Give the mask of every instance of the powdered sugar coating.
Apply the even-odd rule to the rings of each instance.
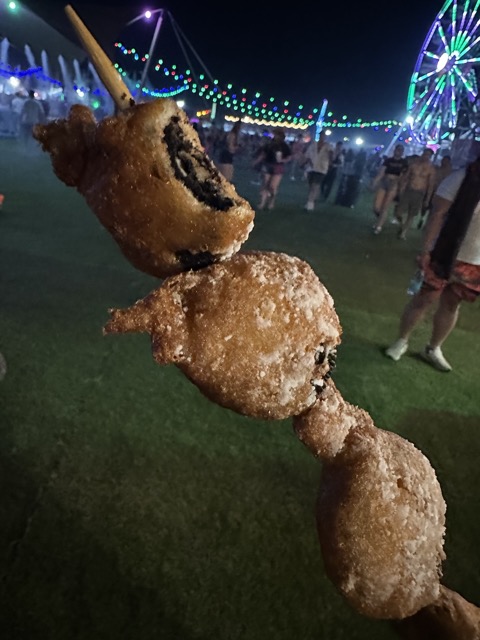
[[[151,332],[154,356],[159,363],[174,362],[207,397],[221,405],[246,415],[270,419],[282,419],[301,413],[315,402],[318,390],[313,381],[323,379],[329,372],[331,363],[327,357],[317,361],[317,353],[329,354],[339,344],[341,330],[331,296],[308,264],[300,259],[280,253],[266,252],[246,252],[237,254],[230,259],[197,271],[186,272],[167,279],[161,287],[130,309],[115,312],[106,330],[146,330]],[[144,317],[132,327],[131,320],[140,313]],[[167,334],[165,330],[166,325],[175,326],[176,330]]]
[[[436,600],[439,594],[445,530],[445,515],[446,507],[436,475],[428,460],[413,444],[393,433],[374,428],[353,429],[348,433],[343,447],[335,458],[325,464],[317,507],[317,522],[323,557],[328,575],[352,606],[368,617],[390,619],[410,616]]]

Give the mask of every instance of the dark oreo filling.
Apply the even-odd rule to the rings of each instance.
[[[324,345],[321,345],[321,349],[318,350],[315,355],[315,363],[320,366],[327,360],[329,366],[329,370],[327,372],[322,378],[324,384],[331,376],[332,372],[335,368],[336,364],[337,353],[336,349],[330,351],[326,356],[326,351]],[[320,394],[324,390],[325,386],[316,384],[312,380],[312,383],[317,393]]]
[[[174,254],[186,270],[197,270],[208,266],[216,261],[216,257],[212,253],[208,252],[191,253],[189,250],[180,250]]]
[[[218,211],[226,211],[234,205],[233,199],[224,195],[221,190],[221,185],[219,175],[215,168],[202,150],[193,146],[191,142],[187,140],[179,123],[180,117],[173,117],[164,130],[164,138],[169,155],[172,168],[176,178],[188,188],[197,200]],[[199,168],[207,172],[209,177],[205,180],[199,180],[196,173]]]

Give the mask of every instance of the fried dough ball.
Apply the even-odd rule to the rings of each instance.
[[[442,562],[445,557],[443,550],[446,507],[435,472],[426,457],[408,441],[393,433],[376,428],[371,418],[365,411],[346,402],[330,379],[324,391],[311,409],[294,418],[294,429],[300,440],[324,462],[317,506],[317,526],[326,572],[350,605],[360,613],[373,618],[400,619],[411,615],[438,599]]]
[[[312,407],[302,414],[295,417],[293,423],[294,430],[297,436],[314,455],[324,460],[333,459],[342,448],[347,435],[352,428],[376,428],[369,414],[363,410],[353,406],[345,401],[332,380],[330,379]]]
[[[267,419],[283,419],[302,412],[314,403],[334,362],[336,346],[340,343],[341,328],[329,293],[306,262],[282,253],[264,252],[245,252],[234,256],[230,260],[195,271],[183,273],[165,280],[161,287],[126,310],[111,310],[111,319],[105,327],[105,332],[147,332],[151,333],[153,356],[159,364],[175,363],[183,372],[210,400],[244,415]]]
[[[202,149],[198,136],[184,112],[169,98],[132,106],[115,117],[109,117],[97,123],[89,108],[78,105],[73,106],[68,119],[36,126],[34,136],[50,154],[55,174],[66,184],[77,188],[101,222],[110,232],[125,256],[133,266],[151,275],[161,278],[189,269],[194,269],[228,258],[238,251],[253,227],[254,212],[249,203],[238,195],[234,187],[222,176]]]

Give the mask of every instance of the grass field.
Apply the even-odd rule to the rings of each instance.
[[[13,141],[0,140],[0,191],[6,195],[0,218],[0,348],[8,362],[8,374],[0,385],[0,633],[2,640],[174,640],[389,640],[397,637],[389,623],[364,619],[348,607],[325,576],[314,524],[314,505],[321,467],[293,434],[290,421],[264,422],[239,416],[207,401],[175,367],[160,367],[152,361],[148,335],[101,336],[109,307],[123,307],[148,293],[159,282],[131,268],[80,196],[56,180],[46,155],[22,156]],[[281,251],[306,259],[332,293],[344,329],[334,379],[346,400],[369,411],[377,425],[409,439],[427,455],[437,472],[448,506],[444,584],[480,605],[480,460],[479,345],[480,305],[466,305],[444,351],[455,370],[447,375],[436,371],[416,356],[428,338],[428,323],[419,328],[412,343],[412,353],[397,364],[385,358],[381,351],[394,338],[420,238],[416,230],[406,243],[396,240],[394,226],[375,238],[370,231],[370,193],[366,190],[354,210],[322,204],[314,213],[303,212],[306,183],[285,181],[281,186],[278,207],[274,212],[259,212],[247,248]],[[249,168],[237,170],[237,190],[255,205],[257,196]]]

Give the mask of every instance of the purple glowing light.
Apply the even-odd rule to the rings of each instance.
[[[152,16],[152,12],[149,10],[147,10],[144,12],[144,16],[146,20],[149,20]]]
[[[437,143],[458,128],[454,135],[462,135],[471,131],[476,125],[478,114],[476,103],[480,94],[480,22],[478,10],[480,6],[480,0],[445,0],[443,7],[434,20],[421,49],[411,80],[407,101],[407,112],[412,118],[411,133],[419,144]]]

